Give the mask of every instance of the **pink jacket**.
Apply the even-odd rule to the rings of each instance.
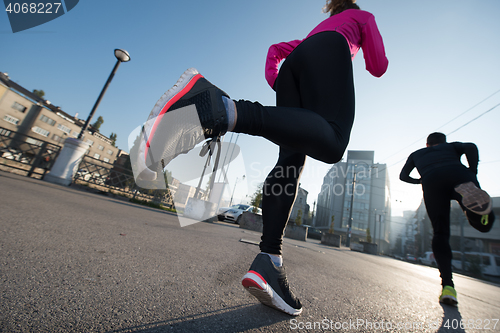
[[[382,38],[376,24],[374,16],[368,12],[356,9],[349,9],[324,20],[308,34],[306,38],[323,31],[337,31],[345,37],[349,45],[351,52],[352,60],[362,46],[366,68],[373,76],[380,77],[386,72],[388,65],[388,60],[385,55],[385,51]],[[303,40],[295,40],[288,42],[284,42],[272,45],[269,49],[266,61],[265,74],[266,79],[270,86],[273,87],[279,71],[279,63],[288,56]]]

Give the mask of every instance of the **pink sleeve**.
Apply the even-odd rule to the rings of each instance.
[[[374,17],[372,16],[362,30],[362,47],[367,71],[369,71],[372,75],[376,77],[380,77],[386,72],[388,65],[388,60],[385,54],[385,50],[382,37],[379,31],[375,21]]]
[[[273,88],[276,79],[278,75],[280,62],[288,56],[302,41],[300,40],[295,40],[288,42],[284,42],[272,45],[269,49],[266,60],[265,71],[265,77],[269,85]]]

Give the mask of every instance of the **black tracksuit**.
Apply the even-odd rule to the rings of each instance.
[[[450,200],[457,200],[465,212],[466,208],[461,204],[461,195],[453,189],[463,183],[472,182],[479,187],[476,175],[478,163],[478,150],[475,144],[469,143],[454,142],[440,144],[415,151],[408,158],[400,174],[400,179],[406,182],[416,184],[422,183],[423,196],[427,212],[432,224],[434,233],[432,247],[437,264],[440,271],[443,285],[454,286],[452,279],[452,251],[449,244],[450,232]],[[481,232],[488,232],[491,228],[491,224],[485,228],[480,223],[476,223],[472,217],[479,216],[467,210],[470,224]],[[422,177],[418,179],[410,177],[410,174],[415,167]],[[461,163],[460,158],[465,153],[470,168],[468,168]]]

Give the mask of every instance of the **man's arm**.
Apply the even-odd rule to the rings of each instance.
[[[469,170],[475,174],[477,174],[478,163],[479,159],[478,149],[476,145],[473,143],[468,143],[454,142],[455,149],[461,154],[465,154],[469,165]]]
[[[479,157],[478,149],[476,145],[472,143],[464,143],[465,154],[469,165],[469,170],[475,174],[477,174],[477,172]]]
[[[420,184],[420,179],[416,179],[412,177],[410,177],[410,174],[415,167],[415,165],[413,159],[413,154],[408,157],[408,158],[400,174],[400,180],[410,183],[415,184]]]

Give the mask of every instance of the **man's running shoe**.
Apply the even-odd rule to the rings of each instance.
[[[488,193],[483,190],[479,188],[472,182],[467,182],[455,187],[455,191],[459,193],[462,197],[462,203],[466,208],[475,213],[482,215],[486,215],[490,213],[492,208],[492,201]]]
[[[493,209],[489,214],[483,215],[476,214],[469,211],[465,211],[465,213],[470,225],[477,230],[483,233],[489,232],[492,228],[495,220],[495,215]]]
[[[222,98],[224,96],[230,98],[227,94],[209,82],[193,67],[184,72],[175,85],[170,89],[158,100],[150,114],[147,121],[142,130],[139,146],[138,169],[139,173],[137,178],[145,180],[155,180],[158,172],[174,158],[180,154],[186,153],[192,149],[199,143],[207,139],[223,135],[227,130],[228,124],[227,115]]]
[[[289,288],[284,267],[276,267],[267,254],[261,254],[256,257],[249,270],[242,279],[242,285],[254,296],[262,303],[268,306],[284,312],[290,315],[297,316],[302,312],[302,306],[298,298],[295,297]]]
[[[458,304],[456,291],[453,287],[449,286],[444,286],[442,292],[441,296],[439,298],[439,302],[442,303],[453,306],[455,306]]]

